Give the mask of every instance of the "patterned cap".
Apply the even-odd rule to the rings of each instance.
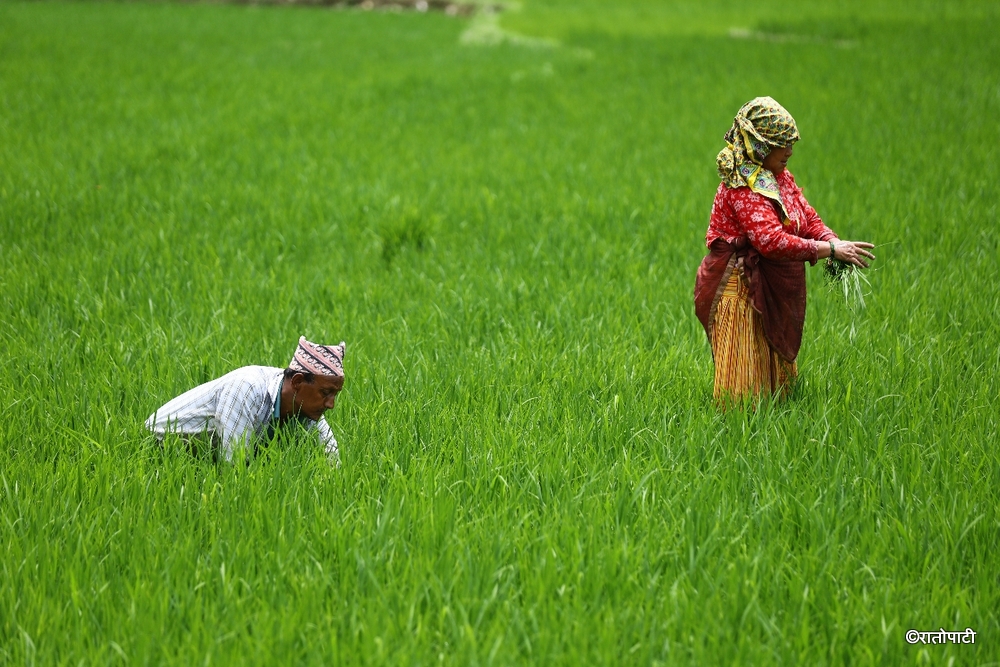
[[[345,342],[341,341],[338,345],[328,346],[316,344],[309,341],[302,335],[299,340],[298,346],[288,367],[295,371],[320,375],[339,377],[344,377],[343,362],[345,351]]]

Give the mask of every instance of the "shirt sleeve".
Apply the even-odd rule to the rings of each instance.
[[[765,259],[783,261],[809,261],[814,263],[817,259],[817,248],[814,241],[787,232],[770,200],[748,189],[740,188],[733,191],[731,200],[734,212],[752,245]]]
[[[338,443],[334,435],[325,418],[326,417],[322,417],[316,422],[316,426],[320,441],[323,445],[328,456],[339,465],[339,452]]]
[[[262,399],[253,383],[242,379],[225,386],[219,396],[215,417],[219,425],[218,429],[221,433],[223,458],[228,462],[232,461],[234,449],[237,445],[247,444],[254,433],[256,425],[255,408],[260,404]]]

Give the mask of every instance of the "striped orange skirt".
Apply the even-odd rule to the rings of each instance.
[[[783,397],[788,394],[797,376],[797,366],[782,359],[770,346],[765,336],[761,316],[753,307],[749,298],[749,293],[739,270],[734,268],[717,305],[713,327],[712,348],[715,367],[714,384],[714,397],[718,403],[730,400],[739,401],[749,396],[776,395]]]

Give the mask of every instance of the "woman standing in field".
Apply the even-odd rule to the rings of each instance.
[[[709,337],[715,366],[714,395],[716,400],[775,394],[785,396],[797,375],[796,358],[800,346],[806,307],[805,263],[828,257],[862,268],[868,266],[870,243],[839,240],[809,204],[786,166],[799,135],[794,118],[771,97],[758,97],[742,106],[725,138],[727,145],[716,158],[721,182],[716,194],[705,241],[710,250],[698,270],[695,288],[695,310]]]

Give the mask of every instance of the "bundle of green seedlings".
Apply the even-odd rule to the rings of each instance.
[[[849,308],[854,311],[857,307],[865,308],[864,289],[870,286],[870,282],[859,267],[847,262],[829,257],[825,265],[825,271],[828,284],[832,290],[840,289]]]

